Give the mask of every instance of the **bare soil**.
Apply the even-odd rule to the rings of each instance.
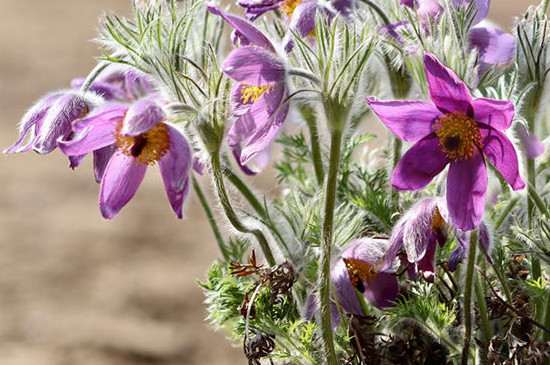
[[[195,197],[191,198],[186,210],[187,219],[179,222],[170,210],[157,167],[151,168],[136,196],[114,221],[103,221],[97,206],[98,187],[93,180],[90,160],[74,172],[69,170],[67,160],[58,151],[46,156],[30,153],[0,158],[0,365],[123,365],[246,364],[240,349],[231,347],[222,334],[213,332],[204,321],[205,311],[202,293],[196,283],[218,254],[211,234]],[[123,0],[0,0],[0,148],[8,147],[17,137],[16,124],[27,108],[45,92],[67,87],[72,77],[83,76],[95,65],[96,45],[90,41],[96,34],[96,20],[106,9],[128,15],[131,1]],[[508,28],[513,22],[511,14],[516,14],[535,1],[493,0],[492,15]]]

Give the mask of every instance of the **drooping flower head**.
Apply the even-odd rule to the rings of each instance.
[[[246,20],[223,12],[214,6],[208,6],[208,10],[212,13],[220,16],[236,29],[241,37],[243,46],[236,49],[229,54],[222,66],[222,70],[228,77],[237,82],[232,91],[232,101],[234,121],[227,134],[227,141],[243,170],[250,173],[256,173],[245,165],[263,153],[268,148],[285,121],[290,105],[285,101],[288,95],[286,80],[286,68],[284,59],[279,55],[271,41],[259,30]]]
[[[108,148],[113,149],[101,176],[100,199],[100,209],[105,219],[113,219],[134,195],[144,177],[148,165],[153,165],[158,162],[168,198],[172,207],[178,218],[182,218],[183,214],[182,210],[183,202],[189,191],[189,173],[192,163],[192,151],[184,135],[175,127],[165,122],[166,114],[154,98],[143,98],[129,106],[124,104],[111,104],[90,117],[83,120],[75,126],[76,135],[70,141],[60,141],[60,148],[66,155],[76,156]]]
[[[74,90],[62,90],[46,95],[33,106],[29,110],[23,117],[20,123],[19,130],[19,139],[10,147],[3,151],[8,154],[30,151],[31,149],[40,154],[46,154],[52,152],[57,146],[57,140],[60,138],[66,138],[70,136],[72,132],[72,126],[74,122],[88,114],[91,109],[101,103],[101,99],[94,94],[90,93],[85,93]]]
[[[338,259],[331,265],[331,278],[338,304],[346,313],[363,315],[363,313],[356,295],[356,290],[362,293],[371,304],[380,309],[388,307],[397,299],[398,291],[397,279],[393,274],[398,266],[397,261],[393,261],[383,268],[377,266],[388,247],[388,240],[364,238],[349,243]],[[339,319],[339,314],[335,305],[332,309],[333,327],[337,326]]]
[[[481,221],[484,209],[487,186],[487,171],[484,156],[492,163],[514,190],[523,189],[525,185],[519,174],[517,154],[514,147],[508,138],[502,131],[510,127],[514,114],[513,102],[484,98],[473,99],[467,87],[452,71],[441,64],[432,54],[426,53],[424,60],[431,102],[422,101],[380,101],[373,98],[367,98],[367,102],[383,123],[400,138],[406,141],[416,143],[403,156],[392,175],[392,185],[398,190],[418,190],[426,186],[448,165],[446,200],[453,226],[466,231],[474,229]]]

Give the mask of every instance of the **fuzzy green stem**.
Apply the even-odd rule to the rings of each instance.
[[[224,169],[224,174],[227,178],[239,191],[252,207],[257,214],[263,219],[263,223],[272,231],[279,240],[284,247],[288,250],[288,248],[281,234],[278,230],[272,223],[268,212],[264,206],[256,197],[256,196],[244,181],[230,169]]]
[[[478,277],[475,280],[475,287],[476,301],[478,306],[480,319],[481,319],[482,340],[484,345],[480,350],[482,352],[482,356],[480,356],[481,362],[479,362],[483,365],[488,364],[487,356],[489,341],[492,337],[492,333],[489,321],[485,299],[484,294],[484,290],[480,281]]]
[[[476,255],[478,240],[478,234],[477,229],[470,232],[470,243],[466,276],[466,281],[464,291],[464,303],[463,307],[464,313],[465,336],[462,353],[461,365],[468,365],[470,356],[470,346],[472,331],[472,290],[475,272],[474,271],[475,267]]]
[[[198,182],[193,175],[192,179],[194,190],[198,197],[202,207],[206,215],[211,228],[213,233],[215,237],[220,251],[225,261],[229,261],[229,254],[223,238],[218,227],[214,216],[207,200]]]
[[[108,61],[102,61],[96,65],[88,75],[80,89],[80,90],[84,92],[88,91],[88,90],[92,84],[96,79],[105,69],[107,67],[112,63]]]
[[[226,190],[223,173],[221,165],[219,152],[214,152],[211,156],[211,162],[214,181],[220,202],[228,219],[232,225],[237,231],[254,235],[257,240],[264,255],[269,265],[273,267],[276,263],[272,252],[264,235],[259,229],[250,227],[241,222],[232,206]]]
[[[497,231],[508,216],[511,211],[515,206],[519,200],[519,197],[515,197],[509,200],[508,205],[504,208],[504,209],[501,214],[496,221],[494,227],[495,231]]]
[[[327,359],[326,365],[336,365],[337,363],[333,340],[330,312],[330,264],[333,235],[333,228],[336,199],[338,176],[342,139],[343,133],[342,129],[336,128],[332,130],[329,167],[326,186],[324,210],[324,217],[321,238],[320,287],[320,304],[321,309],[320,313],[321,321],[322,339]]]
[[[369,0],[360,0],[377,13],[382,20],[385,25],[389,25],[390,23],[390,21],[388,17],[382,9],[377,5],[373,2]]]
[[[541,8],[543,12],[543,13],[547,13],[550,2],[550,0],[542,0],[541,4]]]
[[[307,106],[301,106],[300,111],[305,120],[309,130],[310,138],[310,142],[312,150],[312,159],[316,177],[318,185],[322,185],[324,181],[324,170],[321,149],[319,141],[319,133],[317,125],[317,120],[314,113],[313,109]]]

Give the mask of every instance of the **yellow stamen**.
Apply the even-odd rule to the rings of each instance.
[[[447,113],[445,117],[441,117],[433,126],[435,133],[439,139],[439,144],[449,160],[453,161],[462,160],[466,160],[474,156],[478,149],[482,147],[482,137],[477,123],[471,118],[459,112]]]
[[[279,6],[281,10],[285,13],[288,18],[291,18],[295,9],[300,3],[304,1],[305,0],[284,0]]]
[[[244,105],[250,102],[253,103],[257,101],[259,97],[269,90],[273,85],[257,85],[243,84],[241,91],[242,96],[240,97]]]
[[[115,145],[126,155],[135,158],[138,163],[148,165],[152,165],[162,158],[167,153],[170,148],[170,142],[169,129],[167,125],[163,123],[158,124],[149,130],[135,137],[127,136],[120,133],[122,129],[122,119],[116,129],[115,136],[116,140]]]

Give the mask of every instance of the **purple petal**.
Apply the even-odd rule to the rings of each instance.
[[[487,129],[481,129],[481,134],[483,138],[482,143],[483,147],[482,148],[484,154],[495,167],[500,172],[504,178],[512,187],[515,190],[523,189],[525,187],[525,183],[519,174],[518,158],[514,147],[506,135],[501,132],[491,128]]]
[[[432,126],[435,120],[444,116],[432,103],[421,101],[410,101],[406,100],[388,101],[380,101],[370,97],[366,99],[369,105],[383,123],[399,138],[409,142],[416,142],[420,140],[433,132]]]
[[[113,155],[116,149],[115,145],[110,145],[93,151],[93,158],[94,176],[97,183],[100,183],[103,177],[106,168],[109,161]]]
[[[489,10],[490,4],[490,0],[452,0],[452,5],[457,8],[468,9],[468,7],[473,6],[473,14],[472,12],[473,17],[471,25],[477,24],[487,17]]]
[[[117,216],[119,212],[129,201],[133,197],[144,177],[147,169],[147,165],[140,163],[133,157],[127,156],[120,151],[114,153],[107,166],[101,182],[100,193],[100,209],[102,214],[105,219],[112,219]]]
[[[417,190],[422,188],[429,184],[435,176],[439,174],[445,167],[448,161],[439,144],[439,140],[433,133],[418,142],[409,149],[403,156],[393,172],[391,182],[393,187],[399,190]]]
[[[137,136],[151,129],[164,119],[166,115],[161,107],[154,101],[149,98],[141,99],[130,106],[123,121],[123,126],[120,133],[127,136]]]
[[[370,303],[380,310],[391,306],[398,296],[398,283],[396,277],[392,274],[380,272],[368,285],[365,285],[364,295]]]
[[[510,62],[514,59],[516,52],[516,40],[512,35],[503,31],[494,28],[478,27],[470,29],[469,36],[471,47],[477,49],[479,53],[479,57],[481,62],[492,65],[497,64],[502,64]]]
[[[485,255],[488,262],[492,264],[493,262],[491,257],[492,245],[492,240],[491,233],[487,225],[482,221],[479,226],[478,231],[478,236],[480,245]]]
[[[227,76],[236,81],[252,85],[269,85],[283,80],[285,76],[285,68],[283,60],[274,53],[270,52],[258,47],[252,46],[243,46],[231,52],[222,65],[222,70]]]
[[[69,168],[73,170],[77,167],[82,163],[86,156],[86,154],[81,154],[83,155],[68,156],[69,162]]]
[[[315,26],[315,19],[318,11],[324,15],[328,15],[332,19],[333,14],[329,12],[327,8],[321,6],[319,2],[311,0],[307,1],[304,1],[298,4],[295,9],[292,16],[289,26],[290,29],[298,32],[302,37],[306,37],[314,30]]]
[[[543,145],[535,134],[531,134],[523,125],[519,125],[518,130],[519,139],[527,157],[531,159],[535,159],[536,158],[543,154],[545,149]]]
[[[252,135],[243,148],[241,156],[241,163],[246,164],[267,148],[280,130],[286,118],[289,108],[289,103],[285,103],[280,106],[273,116],[268,120],[266,124],[253,135]]]
[[[19,125],[19,139],[11,146],[3,151],[6,154],[25,152],[31,149],[34,140],[35,134],[48,110],[57,99],[61,97],[62,93],[57,92],[47,95],[42,98],[29,109],[22,118]],[[23,147],[22,145],[24,141],[33,127],[35,132],[31,134],[28,141]]]
[[[393,228],[391,236],[389,242],[390,243],[387,250],[384,254],[382,260],[382,264],[380,268],[381,271],[387,271],[391,266],[395,260],[399,251],[400,251],[403,246],[403,237],[405,224],[405,220],[400,219]]]
[[[159,160],[159,165],[167,196],[173,210],[180,220],[183,216],[182,208],[184,199],[189,191],[189,173],[192,166],[192,151],[184,135],[178,130],[172,126],[167,124],[169,129],[170,143],[170,147],[167,153]]]
[[[450,256],[447,264],[448,268],[451,272],[455,271],[458,265],[462,261],[466,254],[467,248],[469,245],[468,243],[466,248],[462,245],[460,241],[459,242],[459,243],[455,249],[452,252]]]
[[[275,48],[266,36],[252,24],[246,20],[228,13],[223,12],[217,7],[213,5],[207,5],[207,9],[213,14],[220,16],[232,26],[233,26],[238,33],[247,40],[247,42],[263,48],[275,53]]]
[[[509,128],[512,122],[515,112],[514,104],[510,101],[485,98],[479,98],[472,101],[473,114],[473,118],[476,122],[484,124],[497,130],[504,130]]]
[[[405,248],[409,262],[414,263],[420,261],[426,254],[430,242],[435,246],[435,236],[432,231],[432,222],[437,204],[436,200],[432,199],[425,199],[414,205],[402,218],[402,219],[406,221],[403,234],[403,245]]]
[[[37,152],[41,154],[45,154],[54,150],[57,146],[57,140],[60,138],[64,139],[70,135],[72,131],[72,122],[84,116],[89,110],[91,105],[79,95],[71,93],[60,97],[55,100],[44,116],[43,122],[37,132],[37,136],[33,148]]]
[[[466,115],[471,115],[470,111],[472,102],[471,95],[467,87],[456,75],[453,71],[446,67],[432,54],[426,52],[424,59],[430,98],[441,111],[446,112],[460,112]]]
[[[435,252],[437,244],[435,236],[430,236],[426,242],[426,249],[423,256],[420,260],[416,262],[416,267],[417,271],[421,274],[422,278],[428,282],[433,283],[435,278],[435,261],[434,263]]]
[[[486,192],[487,188],[487,172],[484,159],[481,153],[477,153],[469,159],[465,160],[460,160],[451,162],[447,178],[447,187],[446,198],[451,220],[455,227],[465,231],[471,230],[477,227],[481,220],[484,212]]]
[[[114,135],[117,125],[124,116],[125,108],[114,107],[114,108],[104,107],[99,111],[75,123],[74,129],[76,134],[70,140],[59,140],[58,145],[61,151],[68,156],[74,156],[91,152],[113,144],[115,143],[116,139]]]
[[[126,72],[124,82],[126,90],[137,99],[141,96],[145,96],[152,93],[152,89],[151,81],[148,76],[144,73],[133,68]]]
[[[89,87],[88,91],[92,92],[98,95],[107,100],[125,100],[127,97],[125,92],[120,87],[106,82],[100,81],[95,81]],[[72,80],[71,85],[72,89],[80,90],[85,80],[84,78],[77,78]]]

